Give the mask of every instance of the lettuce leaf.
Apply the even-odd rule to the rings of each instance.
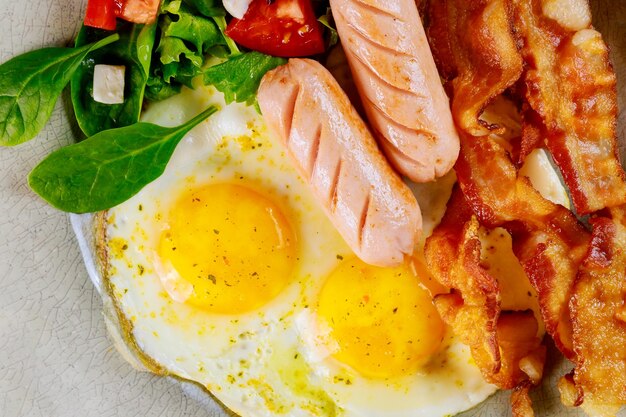
[[[217,54],[226,54],[227,42],[220,28],[213,18],[201,14],[196,8],[219,14],[219,10],[212,9],[216,5],[210,0],[174,0],[163,2],[161,6],[161,14],[159,18],[159,29],[160,35],[153,59],[148,82],[147,98],[152,101],[161,100],[179,92],[182,84],[192,88],[192,80],[201,73],[206,62],[208,55]]]

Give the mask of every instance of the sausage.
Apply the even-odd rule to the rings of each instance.
[[[415,182],[428,182],[447,173],[452,167],[459,154],[459,139],[449,107],[449,101],[442,86],[414,0],[330,0],[332,13],[370,124],[381,148],[398,171]]]
[[[358,257],[367,263],[379,266],[394,266],[402,263],[407,255],[412,256],[421,231],[422,219],[418,203],[408,187],[388,164],[367,127],[328,70],[316,61],[304,59],[291,59],[288,63],[269,72],[263,78],[258,91],[258,102],[269,129],[275,133],[288,151],[301,175],[307,182],[333,224]]]

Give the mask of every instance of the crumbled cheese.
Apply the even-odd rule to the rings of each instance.
[[[95,65],[94,69],[93,88],[93,99],[97,102],[108,104],[120,104],[124,102],[125,66],[103,65]]]

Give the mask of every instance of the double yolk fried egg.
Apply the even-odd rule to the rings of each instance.
[[[220,94],[209,88],[198,88],[149,107],[143,120],[169,126],[180,124],[211,104],[219,104],[223,109],[192,131],[177,148],[164,174],[134,197],[107,212],[104,219],[105,285],[114,305],[127,346],[131,346],[151,370],[196,382],[241,416],[441,416],[455,414],[476,405],[496,390],[484,381],[467,350],[443,323],[431,301],[431,291],[440,291],[419,260],[393,269],[366,265],[355,256],[329,222],[279,144],[267,132],[260,115],[253,108],[238,104],[225,105]],[[413,186],[424,212],[425,234],[430,232],[443,213],[454,179],[449,177],[436,184]],[[513,258],[503,238],[500,251],[493,259]],[[519,308],[537,308],[533,297],[517,302]],[[531,288],[515,291],[530,294]]]

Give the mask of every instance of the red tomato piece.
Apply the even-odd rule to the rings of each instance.
[[[88,26],[108,30],[116,30],[116,20],[121,8],[121,0],[88,0],[84,22],[85,25]]]
[[[307,56],[322,53],[325,48],[321,29],[317,20],[310,0],[253,0],[243,18],[239,19],[233,18],[229,23],[225,32],[227,36],[245,47],[271,55],[285,57]]]

